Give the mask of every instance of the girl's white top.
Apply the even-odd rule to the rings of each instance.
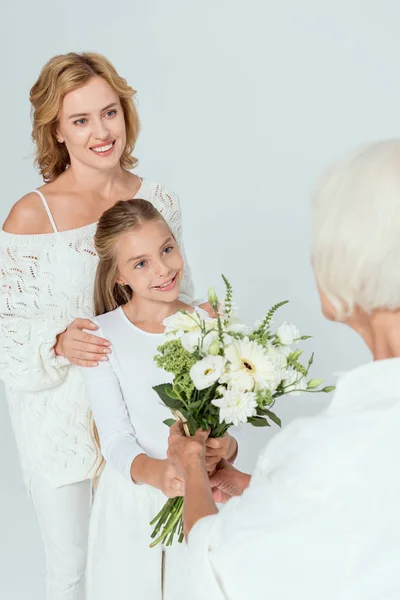
[[[17,235],[0,231],[0,378],[4,381],[9,407],[25,478],[28,483],[32,473],[40,474],[56,487],[86,479],[93,473],[96,454],[88,428],[89,420],[89,405],[80,369],[64,358],[56,356],[53,349],[57,336],[76,318],[92,318],[94,314],[93,299],[94,276],[98,260],[94,247],[93,239],[97,222],[77,229],[38,235]],[[185,263],[181,297],[186,302],[193,302],[193,287],[182,244],[181,216],[178,198],[158,184],[144,180],[135,197],[150,200],[168,222],[181,248]]]
[[[277,434],[261,453],[250,486],[241,497],[232,498],[219,514],[200,519],[189,534],[189,562],[186,566],[189,580],[202,582],[192,587],[192,599],[235,600],[272,598],[276,600],[398,600],[400,596],[400,486],[399,467],[400,445],[400,358],[369,363],[349,372],[340,379],[332,402],[326,411],[313,418],[298,419]]]
[[[163,421],[172,417],[171,411],[163,404],[157,393],[153,390],[153,386],[172,381],[173,376],[157,366],[154,360],[158,348],[163,342],[163,334],[148,333],[132,324],[121,307],[111,312],[97,317],[95,321],[99,327],[95,334],[109,339],[112,345],[112,353],[109,361],[100,363],[96,368],[82,369],[86,387],[100,439],[102,452],[107,464],[131,481],[130,468],[132,462],[137,455],[145,453],[153,458],[165,459],[168,445],[169,428]],[[208,317],[207,313],[201,309],[195,308],[201,316]]]

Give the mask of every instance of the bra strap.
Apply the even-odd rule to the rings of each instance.
[[[47,202],[42,192],[36,189],[32,191],[39,195],[42,200],[45,209],[51,224],[55,233],[59,233],[58,232],[54,219],[50,210]]]

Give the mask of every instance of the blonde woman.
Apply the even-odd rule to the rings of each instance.
[[[133,598],[152,600],[182,600],[190,597],[185,579],[185,545],[177,544],[171,548],[149,547],[152,529],[149,524],[165,503],[168,497],[182,496],[184,492],[183,481],[166,456],[169,431],[163,421],[171,416],[152,387],[172,379],[171,375],[155,365],[154,358],[158,347],[162,342],[166,319],[180,310],[199,313],[206,318],[208,314],[179,298],[184,266],[183,258],[170,227],[149,201],[136,199],[117,203],[101,216],[95,236],[95,246],[100,258],[95,281],[95,321],[99,328],[96,334],[111,341],[113,351],[109,360],[92,369],[82,369],[106,465],[96,491],[89,537],[88,579],[88,600],[129,600]],[[237,452],[237,441],[228,433],[218,441],[219,446],[208,458],[208,467],[212,472],[221,459],[232,460]]]
[[[180,246],[184,264],[181,289],[182,299],[192,302],[193,288],[182,245],[181,214],[177,197],[158,184],[142,179],[129,171],[138,163],[132,156],[139,130],[139,120],[133,101],[134,91],[105,58],[99,55],[70,53],[50,60],[43,69],[30,94],[33,119],[33,139],[36,145],[36,164],[45,183],[42,187],[26,195],[13,206],[1,233],[0,376],[4,382],[25,479],[39,519],[47,556],[47,598],[53,600],[83,600],[88,528],[91,504],[91,476],[95,467],[96,452],[89,432],[89,406],[79,366],[93,367],[107,360],[111,351],[108,340],[83,332],[85,328],[94,332],[97,328],[93,321],[93,285],[98,258],[92,241],[100,215],[118,200],[139,197],[149,200],[162,214]]]

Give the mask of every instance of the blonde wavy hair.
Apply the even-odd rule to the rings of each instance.
[[[160,221],[166,223],[163,217],[150,201],[140,199],[134,199],[118,202],[102,214],[98,223],[94,239],[94,243],[99,259],[95,277],[94,294],[95,316],[109,312],[127,303],[132,297],[132,292],[131,288],[116,282],[118,276],[117,257],[115,253],[115,244],[121,236],[132,232],[146,223]],[[90,421],[90,429],[97,453],[97,464],[100,459],[94,478],[98,479],[105,465],[105,461],[101,454],[99,435],[92,415]]]
[[[136,91],[128,85],[125,79],[119,75],[111,63],[102,55],[95,53],[71,53],[55,56],[44,66],[36,82],[30,90],[30,99],[32,110],[32,138],[36,146],[35,164],[45,182],[54,181],[70,164],[70,157],[65,145],[56,141],[56,127],[63,100],[66,94],[82,86],[95,77],[102,77],[111,87],[119,97],[124,114],[126,131],[126,145],[120,160],[121,166],[126,169],[131,169],[137,165],[137,159],[132,156],[140,129],[139,118],[133,100]]]

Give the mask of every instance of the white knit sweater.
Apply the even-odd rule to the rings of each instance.
[[[98,260],[93,244],[96,222],[81,228],[56,233],[33,235],[17,235],[0,231],[0,378],[4,381],[13,428],[15,433],[25,479],[28,484],[33,472],[42,475],[55,487],[83,480],[91,476],[96,458],[96,452],[88,430],[89,418],[89,406],[80,369],[62,357],[57,357],[53,350],[56,338],[75,318],[92,318],[94,314],[93,303],[93,292],[95,272]],[[178,198],[157,184],[144,180],[136,196],[151,201],[168,222],[181,248],[185,263],[181,297],[188,302],[193,301],[193,287],[182,244],[181,216]]]

